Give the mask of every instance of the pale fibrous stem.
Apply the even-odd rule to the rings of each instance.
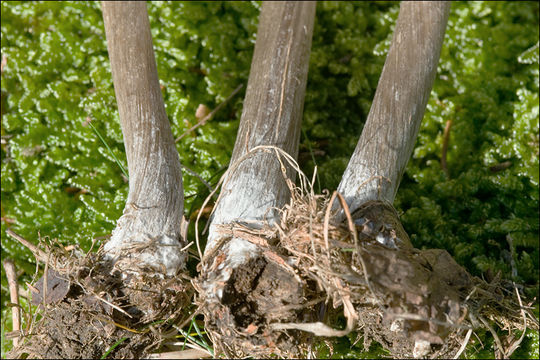
[[[123,215],[118,221],[111,238],[105,246],[106,255],[115,260],[130,258],[140,262],[141,266],[149,266],[171,275],[184,265],[185,255],[179,251],[185,244],[185,239],[181,239],[181,227],[183,212],[183,192],[181,166],[162,97],[154,54],[146,2],[129,2],[103,1],[102,7],[109,55],[129,171],[129,191]]]

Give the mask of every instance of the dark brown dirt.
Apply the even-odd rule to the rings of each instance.
[[[89,254],[83,259],[70,260],[67,268],[51,269],[32,287],[33,301],[38,307],[41,318],[29,328],[24,330],[27,334],[20,345],[5,355],[9,358],[56,358],[73,359],[100,358],[109,351],[107,358],[141,358],[158,348],[161,341],[160,333],[169,329],[171,325],[183,320],[180,311],[189,305],[193,291],[186,280],[178,278],[163,278],[156,274],[148,273],[130,276],[124,279],[118,272],[111,274],[110,266],[96,254]]]
[[[209,300],[202,309],[205,316],[206,330],[212,334],[216,353],[223,352],[227,357],[250,356],[263,356],[271,353],[284,356],[294,355],[301,356],[300,349],[304,349],[311,341],[311,336],[298,332],[292,336],[288,334],[270,331],[267,325],[273,322],[313,321],[313,312],[305,311],[305,298],[311,297],[310,293],[314,293],[315,284],[298,283],[297,278],[273,262],[262,256],[250,260],[245,264],[234,269],[229,279],[222,288],[223,294],[221,301]],[[274,260],[280,256],[273,254]]]
[[[22,347],[14,349],[10,354],[18,358],[26,356],[31,358],[82,359],[99,358],[105,354],[108,349],[121,339],[126,339],[109,355],[116,358],[140,358],[146,347],[159,339],[151,334],[136,334],[120,328],[111,323],[111,317],[101,317],[94,311],[90,311],[84,303],[73,299],[60,303],[45,313],[43,317],[36,326],[35,332]]]

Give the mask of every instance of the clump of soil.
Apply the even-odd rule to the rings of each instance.
[[[101,252],[82,255],[67,254],[60,245],[47,246],[45,251],[40,250],[39,258],[45,255],[49,259],[43,276],[31,288],[33,305],[38,305],[38,319],[25,330],[21,343],[7,354],[7,358],[100,358],[106,354],[108,358],[137,358],[144,357],[158,348],[163,339],[163,333],[169,330],[173,324],[185,321],[186,314],[185,310],[190,303],[193,292],[190,282],[180,276],[168,278],[150,269],[140,269],[128,275],[112,269],[110,262],[104,260]]]
[[[224,281],[221,272],[202,271],[204,275],[194,284],[202,296],[197,301],[205,317],[205,328],[213,342],[215,354],[223,353],[228,358],[251,356],[257,357],[273,354],[283,357],[301,356],[312,342],[312,335],[294,330],[292,336],[288,333],[271,331],[268,326],[272,323],[282,321],[315,321],[316,309],[322,305],[324,298],[306,305],[305,300],[314,298],[316,294],[316,284],[308,279],[302,280],[293,272],[291,267],[286,265],[286,260],[272,248],[268,247],[262,255],[251,258],[248,262],[230,270],[230,276]],[[216,268],[224,255],[222,251],[218,251],[211,267]]]
[[[216,354],[222,353],[228,357],[254,356],[261,357],[292,357],[305,356],[315,338],[343,336],[353,331],[363,333],[366,350],[374,339],[397,358],[424,357],[453,357],[461,353],[472,332],[482,327],[493,334],[499,355],[508,358],[522,340],[502,341],[493,328],[508,330],[508,340],[513,337],[512,331],[518,329],[524,332],[527,327],[539,328],[536,319],[521,303],[520,295],[515,285],[498,280],[488,283],[467,273],[444,249],[419,250],[413,247],[392,205],[377,201],[369,201],[351,215],[340,194],[313,195],[291,185],[292,202],[282,210],[281,222],[277,224],[260,224],[258,229],[240,224],[221,227],[222,239],[211,254],[207,254],[201,264],[201,275],[195,285],[199,295],[197,302],[205,315],[206,329],[214,343]],[[249,259],[240,264],[231,260],[227,243],[246,240],[257,248]],[[334,328],[344,316],[348,325],[343,330]],[[337,200],[342,204],[342,213],[331,207]],[[338,222],[338,216],[345,217],[346,221]]]

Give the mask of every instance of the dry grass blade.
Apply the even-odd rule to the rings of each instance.
[[[346,329],[342,330],[336,330],[321,322],[314,323],[274,323],[270,325],[272,329],[279,330],[299,330],[312,333],[317,336],[328,337],[339,337],[348,335],[354,328],[354,324],[349,323],[348,321]]]
[[[500,339],[499,338],[497,334],[493,328],[487,321],[483,316],[478,316],[479,319],[490,332],[494,338],[495,342],[497,346],[496,350],[497,350],[503,355],[499,358],[504,358],[508,357],[506,355]]]
[[[13,305],[12,308],[12,331],[20,334],[21,328],[21,317],[19,301],[18,287],[16,271],[15,265],[12,260],[7,259],[2,262],[7,277],[10,294],[10,300]],[[13,346],[15,347],[19,344],[19,340],[18,336],[13,338]]]
[[[10,229],[6,229],[6,234],[18,241],[30,250],[38,260],[44,263],[46,263],[48,258],[47,253],[38,247],[22,237],[14,232]]]
[[[515,283],[513,283],[514,288],[520,307],[520,311],[523,318],[523,330],[521,335],[519,339],[511,345],[511,346],[506,352],[506,354],[509,358],[513,353],[519,346],[523,340],[527,331],[527,318],[524,310],[522,301]]]
[[[469,342],[471,334],[472,334],[473,330],[471,329],[469,329],[463,341],[463,343],[456,354],[455,353],[454,359],[459,359],[459,358],[465,349]]]
[[[207,351],[201,348],[193,349],[189,349],[178,351],[173,351],[154,354],[149,355],[147,359],[188,359],[207,358],[211,358],[214,356]]]
[[[334,201],[338,194],[339,193],[335,190],[330,199],[329,204],[326,210],[324,219],[323,232],[324,240],[327,252],[328,259],[330,259],[330,254],[329,250],[330,250],[328,238],[328,229],[330,216],[332,205]]]

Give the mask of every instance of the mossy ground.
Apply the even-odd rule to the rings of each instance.
[[[489,279],[500,271],[506,279],[522,284],[530,297],[538,293],[539,218],[538,165],[538,67],[539,11],[537,2],[453,2],[437,77],[417,142],[394,204],[415,247],[445,249],[472,274]],[[126,168],[99,3],[93,2],[1,2],[2,91],[2,147],[2,258],[12,257],[23,274],[21,281],[29,281],[35,269],[33,255],[4,234],[9,226],[28,239],[36,240],[38,231],[66,243],[78,243],[87,251],[93,239],[104,241],[121,213],[127,193],[127,182],[114,157]],[[398,4],[382,2],[322,2],[318,4],[306,98],[299,158],[302,169],[309,175],[316,164],[320,175],[317,185],[322,190],[336,188],[365,121],[391,37],[391,31],[398,12]],[[212,109],[248,78],[260,3],[151,2],[149,10],[160,80],[173,133],[177,137],[196,122],[195,112],[200,102]],[[214,186],[229,162],[244,97],[239,93],[212,121],[176,144],[183,164]],[[186,170],[184,176],[187,217],[198,211],[209,190]],[[334,356],[363,356],[353,337],[336,341]],[[516,356],[538,357],[538,332],[530,332]],[[467,357],[492,357],[490,335],[479,335],[487,350],[480,351],[474,343],[466,353]],[[446,170],[440,165],[447,121],[451,120]],[[2,275],[2,305],[8,301],[6,280]],[[7,310],[2,310],[2,327],[11,327]],[[89,125],[89,120],[110,147],[110,152]],[[3,349],[9,346],[3,337]]]

